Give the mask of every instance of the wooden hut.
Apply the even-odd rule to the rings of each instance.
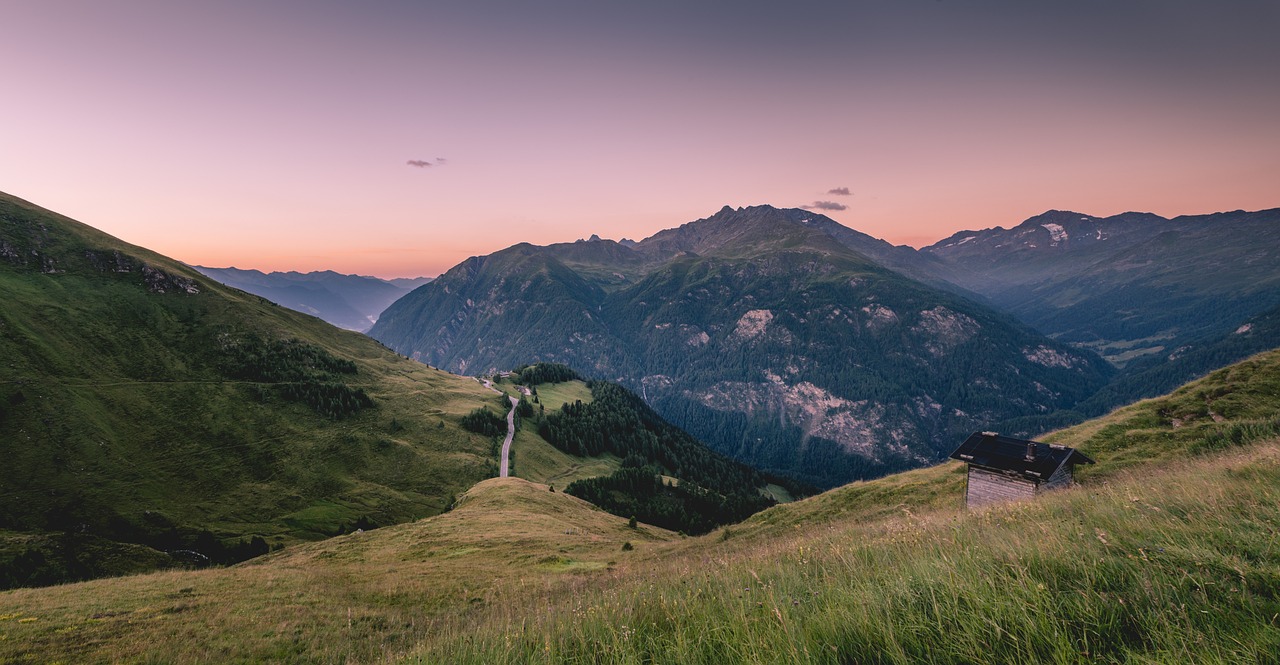
[[[1073,484],[1073,472],[1075,465],[1083,463],[1094,464],[1094,460],[1069,447],[1001,436],[992,432],[973,433],[949,457],[968,463],[966,504],[970,509],[1000,502],[1033,498],[1046,491],[1068,487]]]

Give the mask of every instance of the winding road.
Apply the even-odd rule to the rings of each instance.
[[[515,397],[508,397],[511,403],[511,409],[507,416],[508,431],[501,450],[500,477],[509,477],[509,453],[515,431],[514,418],[515,411],[518,401]]]

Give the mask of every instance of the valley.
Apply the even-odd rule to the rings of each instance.
[[[384,280],[367,276],[341,274],[331,271],[305,273],[291,272],[275,272],[265,273],[255,270],[193,266],[200,273],[223,284],[264,298],[293,310],[312,315],[340,328],[362,332],[368,330],[382,311],[397,299],[431,280],[427,278]]]

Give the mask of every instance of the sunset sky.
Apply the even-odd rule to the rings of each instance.
[[[387,277],[437,274],[463,259],[523,241],[558,242],[589,236],[640,238],[731,206],[839,204],[825,214],[848,226],[899,244],[925,245],[961,229],[1012,225],[1053,207],[1100,215],[1139,210],[1171,215],[1280,207],[1280,6],[1275,0],[1062,0],[849,0],[841,2],[560,1],[122,1],[0,0],[5,36],[0,41],[0,189],[188,263],[270,270],[334,270]]]

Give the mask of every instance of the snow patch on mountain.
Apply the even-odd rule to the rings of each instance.
[[[1052,223],[1041,224],[1041,227],[1046,229],[1050,233],[1051,239],[1051,246],[1055,246],[1068,239],[1068,235],[1065,229],[1060,225]]]

